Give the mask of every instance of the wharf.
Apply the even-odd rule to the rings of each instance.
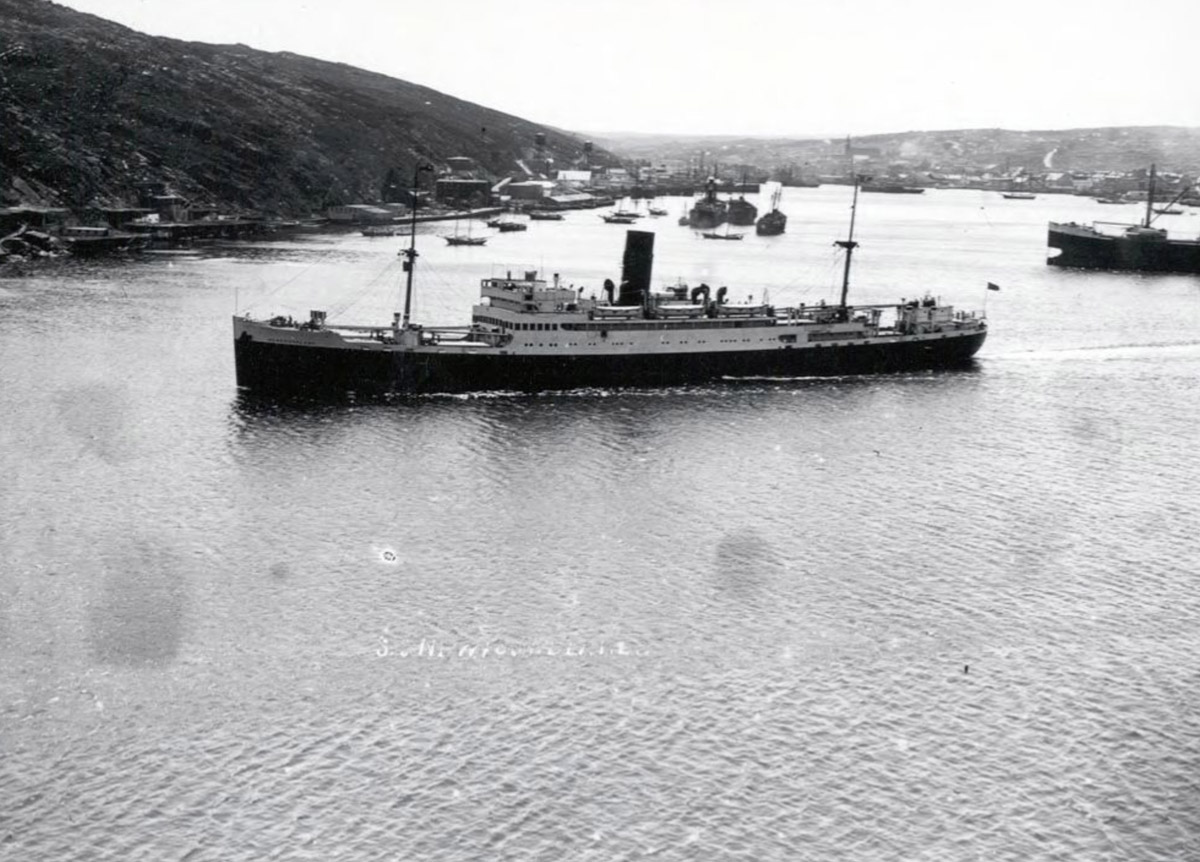
[[[489,207],[469,210],[431,213],[423,215],[418,214],[415,218],[417,223],[478,218],[483,218],[501,214],[506,211],[504,207]],[[410,224],[414,220],[412,215],[396,217],[392,223],[397,225]]]
[[[272,232],[271,228],[264,220],[252,219],[208,219],[188,222],[155,222],[133,221],[123,226],[124,230],[148,237],[151,245],[174,245],[186,243],[196,240],[243,239],[260,236]]]

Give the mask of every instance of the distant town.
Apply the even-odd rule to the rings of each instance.
[[[974,162],[952,148],[940,159],[921,153],[905,152],[908,146],[864,146],[845,139],[810,144],[790,161],[777,161],[782,154],[757,152],[741,154],[733,147],[639,159],[626,166],[627,180],[650,187],[691,186],[712,175],[724,186],[772,180],[787,186],[809,186],[852,183],[855,178],[922,188],[952,188],[1090,195],[1108,198],[1144,199],[1149,190],[1151,164],[1128,170],[1095,169],[1085,170],[1055,169],[1056,149],[1048,149],[1039,161],[1005,158],[999,160]],[[1156,197],[1164,199],[1192,188],[1200,175],[1160,169],[1155,172]],[[740,161],[738,155],[756,156],[756,162]]]
[[[1196,175],[1146,166],[1128,170],[1055,170],[1057,151],[1051,148],[1032,166],[1029,158],[974,164],[953,146],[938,160],[909,145],[862,145],[848,139],[804,143],[803,159],[763,164],[739,160],[737,148],[727,147],[681,154],[669,147],[655,157],[626,158],[615,164],[593,164],[593,143],[583,141],[575,158],[565,165],[547,148],[544,134],[534,135],[511,172],[500,177],[466,155],[449,156],[418,177],[393,168],[380,180],[378,195],[360,201],[338,202],[300,218],[286,218],[186,198],[161,180],[136,183],[137,204],[83,209],[26,204],[0,209],[0,259],[66,253],[89,255],[133,251],[149,247],[178,247],[218,240],[253,238],[280,232],[332,226],[394,226],[407,220],[433,220],[489,216],[506,211],[561,210],[608,206],[625,197],[689,196],[702,193],[711,182],[718,193],[756,193],[765,181],[798,188],[862,182],[894,190],[977,189],[1019,194],[1052,193],[1094,196],[1106,202],[1146,200],[1153,190],[1156,201],[1200,206]],[[788,154],[759,152],[752,154],[764,161]]]

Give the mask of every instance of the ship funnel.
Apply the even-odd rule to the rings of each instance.
[[[654,232],[627,230],[619,298],[618,305],[643,305],[650,291],[653,262],[653,249],[655,236]]]

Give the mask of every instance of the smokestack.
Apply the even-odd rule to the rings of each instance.
[[[618,305],[643,305],[650,290],[653,261],[654,232],[630,230],[627,233]]]

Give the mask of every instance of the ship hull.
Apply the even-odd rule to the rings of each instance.
[[[735,226],[754,226],[758,214],[756,206],[744,201],[735,201],[728,206],[728,219],[729,223]]]
[[[1048,235],[1048,247],[1061,250],[1059,254],[1047,259],[1049,265],[1075,268],[1155,272],[1200,273],[1200,241],[1161,239],[1149,239],[1106,235],[1086,226],[1050,223]]]
[[[810,377],[889,373],[968,366],[985,339],[986,329],[968,333],[915,337],[902,336],[852,344],[807,345],[784,349],[657,354],[555,355],[524,355],[494,351],[440,351],[434,348],[372,350],[276,343],[260,340],[245,331],[234,339],[237,384],[254,392],[313,396],[350,392],[379,395],[495,391],[537,392],[589,388],[656,387],[700,383],[733,378]]]
[[[762,236],[774,236],[783,234],[786,228],[787,218],[785,215],[777,211],[773,211],[759,219],[756,225],[756,234]]]
[[[726,209],[697,206],[692,209],[689,215],[689,225],[694,229],[713,229],[728,221],[728,214]]]

